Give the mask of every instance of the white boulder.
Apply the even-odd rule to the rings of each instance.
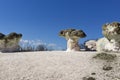
[[[96,40],[89,40],[84,43],[85,47],[86,50],[89,51],[96,51]]]

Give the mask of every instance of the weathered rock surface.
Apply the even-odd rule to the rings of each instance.
[[[105,37],[101,38],[98,40],[96,46],[97,44],[97,51],[101,52],[106,51],[120,52],[120,23],[118,22],[114,22],[107,24],[103,25],[102,30],[102,32],[104,36]]]
[[[89,40],[84,43],[85,47],[86,50],[89,51],[96,51],[96,42],[98,41],[94,40]]]
[[[22,36],[22,34],[18,34],[14,32],[11,33],[7,35],[3,35],[5,34],[0,33],[0,51],[3,52],[14,52],[19,51],[20,47],[19,46],[19,42]]]
[[[79,38],[83,38],[87,36],[86,35],[82,30],[71,29],[68,29],[60,31],[59,36],[60,36],[64,37],[67,41],[67,51],[66,49],[67,52],[74,51],[80,51],[80,47],[78,43]]]

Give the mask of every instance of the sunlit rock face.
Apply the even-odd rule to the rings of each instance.
[[[67,30],[62,30],[59,32],[59,36],[60,36],[64,37],[67,41],[67,51],[66,49],[67,52],[74,51],[80,51],[80,47],[78,43],[79,38],[83,38],[87,36],[86,35],[82,30],[70,29],[65,29]]]
[[[107,51],[108,52],[112,51],[113,52],[120,52],[120,43],[115,41],[116,40],[113,40],[109,41],[108,39],[104,37],[104,38],[99,39],[97,42],[97,51],[102,52]]]
[[[85,47],[86,50],[89,51],[96,51],[96,40],[89,40],[84,43]]]
[[[12,52],[19,51],[20,47],[19,46],[19,42],[22,36],[22,34],[18,34],[14,32],[11,33],[7,35],[3,35],[5,34],[0,33],[0,51],[3,52]]]
[[[101,52],[102,51],[111,51],[120,52],[120,23],[116,22],[114,22],[112,23],[103,25],[102,30],[102,32],[104,36],[104,38],[99,39],[97,42],[97,51]]]
[[[102,30],[103,35],[109,40],[113,40],[113,39],[118,42],[120,42],[120,23],[116,22],[114,22],[112,23],[103,25]]]

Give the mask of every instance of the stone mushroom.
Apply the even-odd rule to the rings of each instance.
[[[102,51],[109,51],[120,52],[120,23],[118,22],[111,22],[113,23],[108,23],[104,25],[103,24],[102,30],[102,34],[103,32],[104,37],[98,40],[97,43],[97,51],[101,52]]]
[[[0,48],[1,52],[12,52],[19,51],[20,46],[19,48],[19,42],[22,36],[22,34],[18,34],[14,32],[11,33],[7,35],[3,35],[5,34],[0,33]]]
[[[82,30],[70,29],[65,29],[67,30],[62,30],[59,32],[59,36],[60,36],[64,37],[67,41],[67,50],[65,51],[80,51],[80,47],[78,43],[79,38],[83,38],[87,36],[86,35]]]

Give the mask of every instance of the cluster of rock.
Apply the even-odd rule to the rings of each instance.
[[[18,34],[14,32],[11,33],[7,35],[6,35],[2,33],[0,33],[0,51],[3,52],[15,52],[20,50],[19,42],[22,36],[22,34]]]
[[[119,52],[120,50],[120,23],[118,22],[113,22],[111,23],[110,23],[103,25],[102,29],[102,33],[104,37],[97,40],[90,40],[86,41],[84,45],[85,45],[85,49],[88,51],[93,51],[97,50],[98,52],[111,51]],[[64,36],[62,37],[66,38],[67,42],[67,51],[79,51],[80,49],[80,45],[79,47],[78,40],[79,38],[83,38],[87,36],[86,35],[82,30],[70,29],[66,29],[68,30],[64,30],[60,31],[59,36]]]
[[[103,32],[104,37],[97,40],[90,40],[86,41],[84,45],[85,45],[85,49],[88,51],[93,51],[97,50],[98,52],[111,51],[119,52],[120,50],[120,23],[118,22],[115,22],[111,23],[103,25],[102,30],[102,34]],[[79,38],[83,38],[87,36],[86,35],[84,31],[83,30],[69,29],[65,29],[67,30],[62,30],[59,32],[59,36],[60,36],[64,37],[67,41],[67,51],[80,51],[80,47],[78,42]],[[19,43],[20,40],[22,36],[22,34],[18,34],[14,32],[11,33],[7,35],[0,33],[0,51],[3,52],[10,52],[19,51],[20,48]]]

